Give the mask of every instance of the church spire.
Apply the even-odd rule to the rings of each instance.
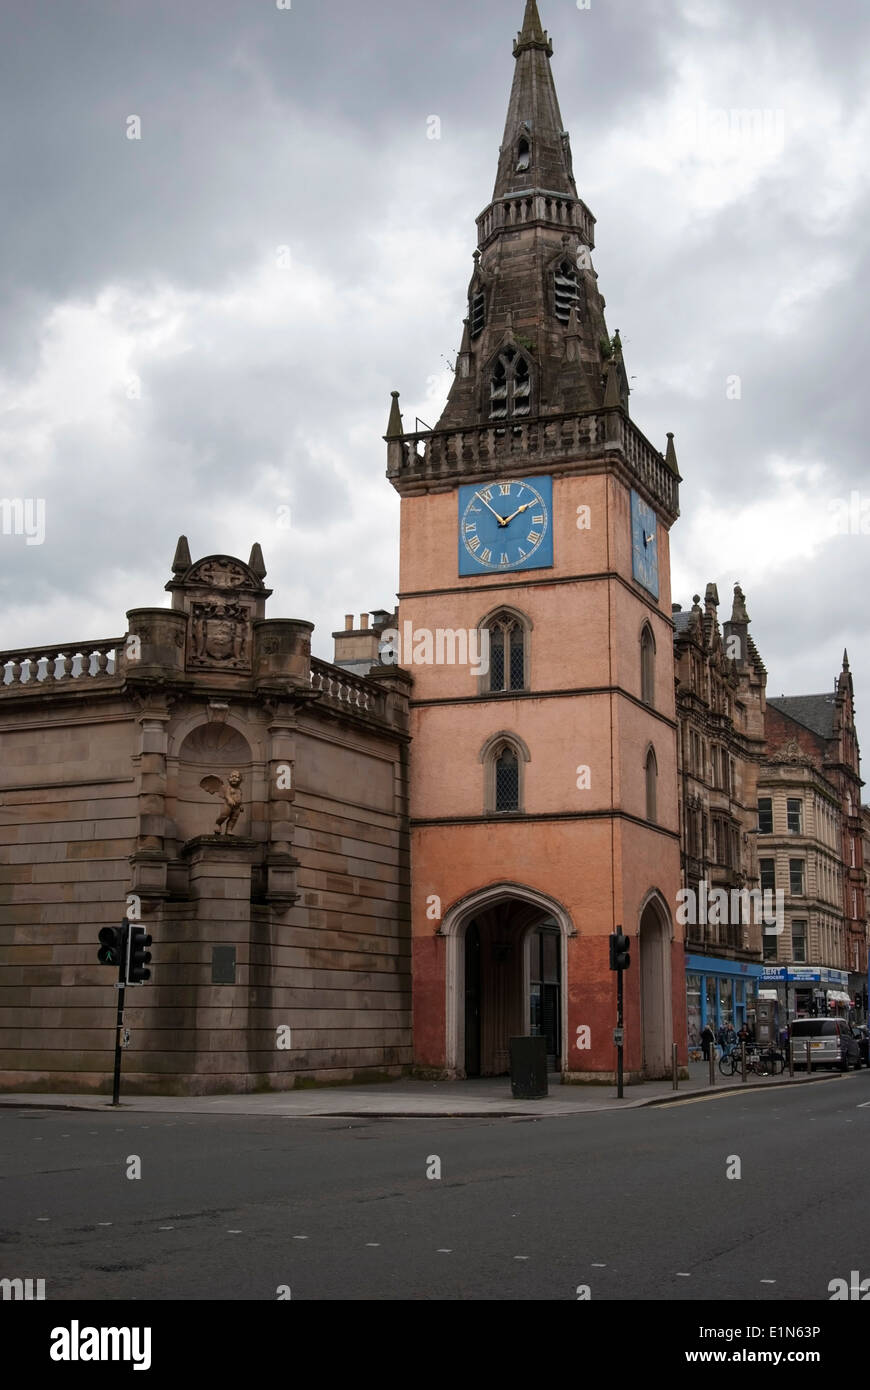
[[[527,0],[523,26],[514,45],[516,64],[492,202],[532,189],[575,199],[578,195],[574,179],[568,134],[564,129],[550,63],[553,46],[540,21],[536,0]]]

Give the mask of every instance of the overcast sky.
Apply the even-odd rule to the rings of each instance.
[[[478,214],[490,199],[513,69],[512,40],[523,18],[524,0],[294,0],[286,10],[270,0],[0,0],[0,285],[0,496],[46,499],[44,543],[0,534],[3,600],[0,647],[121,635],[128,607],[163,605],[177,535],[187,533],[193,557],[262,545],[272,588],[269,614],[314,620],[316,653],[328,659],[345,611],[393,606],[398,574],[398,498],[384,477],[389,390],[400,389],[406,426],[440,415],[461,330]],[[580,193],[597,218],[596,266],[611,330],[621,329],[633,391],[632,417],[658,448],[673,429],[682,473],[681,516],[672,533],[674,598],[685,605],[713,579],[725,607],[740,580],[773,696],[830,690],[848,646],[861,720],[869,690],[870,488],[866,431],[870,193],[870,5],[862,0],[662,0],[538,0],[555,48],[553,65]]]

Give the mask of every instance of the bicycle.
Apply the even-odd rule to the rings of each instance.
[[[740,1052],[738,1044],[732,1044],[724,1050],[722,1055],[719,1060],[719,1069],[722,1074],[726,1076],[734,1076],[740,1065]]]

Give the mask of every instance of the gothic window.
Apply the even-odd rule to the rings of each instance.
[[[525,357],[512,347],[507,347],[498,357],[493,370],[490,387],[490,418],[496,420],[526,416],[530,415],[531,401],[531,381],[529,367]]]
[[[514,811],[519,808],[519,765],[516,753],[509,746],[505,746],[499,753],[495,760],[495,810],[500,813]]]
[[[651,745],[647,754],[645,766],[646,796],[646,819],[655,824],[657,820],[657,763],[654,750]]]
[[[484,292],[480,291],[474,294],[471,301],[470,314],[470,331],[472,340],[479,337],[485,325],[486,296]]]
[[[527,630],[519,615],[504,610],[485,621],[484,626],[490,635],[489,678],[483,682],[486,693],[495,693],[527,689]]]
[[[652,631],[648,624],[644,624],[641,635],[641,697],[644,703],[650,706],[654,706],[655,682],[655,643]]]
[[[528,750],[522,739],[512,733],[502,732],[491,737],[484,746],[480,754],[480,760],[484,766],[484,814],[497,815],[514,813],[522,810],[523,794],[523,767],[530,758]]]
[[[518,142],[516,172],[526,172],[530,166],[530,145],[528,140],[524,136]]]
[[[579,288],[577,271],[566,259],[556,269],[554,275],[554,311],[557,318],[564,322],[568,321],[572,307],[579,307]]]

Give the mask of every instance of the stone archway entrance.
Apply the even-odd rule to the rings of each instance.
[[[673,1036],[673,1022],[671,1001],[670,924],[666,910],[658,894],[654,894],[648,900],[641,913],[639,932],[639,978],[643,1051],[643,1072],[646,1079],[661,1078],[670,1074]]]
[[[448,914],[443,929],[448,939],[447,966],[447,1074],[455,1077],[498,1076],[509,1073],[509,1038],[529,1034],[547,1037],[549,1069],[561,1071],[565,1052],[565,940],[571,928],[566,913],[557,905],[530,890],[505,885],[474,896]]]

